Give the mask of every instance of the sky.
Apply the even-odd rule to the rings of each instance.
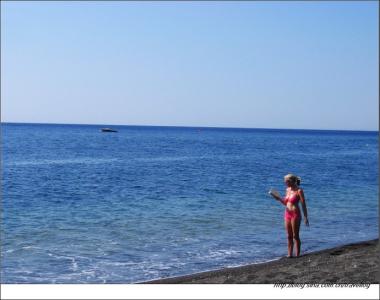
[[[379,5],[377,1],[327,1],[261,2],[257,1],[227,2],[129,2],[75,1],[39,2],[23,1],[1,2],[1,122],[10,122],[184,126],[360,130],[378,130],[379,90]]]

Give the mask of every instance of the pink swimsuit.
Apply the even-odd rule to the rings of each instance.
[[[295,206],[296,206],[296,209],[292,210],[290,210],[286,207],[284,217],[286,221],[297,220],[301,219],[301,215],[300,210],[298,206],[298,203],[300,199],[298,192],[288,192],[286,197],[284,199],[284,204],[287,205],[288,201],[289,202]]]

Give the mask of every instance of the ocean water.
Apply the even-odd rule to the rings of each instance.
[[[378,132],[198,128],[115,126],[119,133],[103,133],[98,130],[106,126],[15,124],[2,124],[2,154],[1,283],[130,283],[270,260],[286,255],[286,238],[283,222],[284,207],[266,194],[271,187],[284,193],[283,175],[291,172],[301,176],[309,213],[310,227],[301,226],[302,251],[305,253],[348,243],[378,238]]]

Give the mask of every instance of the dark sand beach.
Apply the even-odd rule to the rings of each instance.
[[[143,283],[168,284],[205,283],[210,284],[214,283],[219,284],[223,283],[230,284],[236,283],[257,284],[282,283],[379,283],[379,246],[378,239],[336,247],[316,252],[306,254],[298,258],[282,258],[278,260],[269,262],[205,272],[189,275],[145,282]]]

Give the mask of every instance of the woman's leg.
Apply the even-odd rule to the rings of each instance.
[[[290,220],[285,220],[285,228],[287,233],[288,247],[288,257],[292,257],[293,255],[293,232],[291,222]]]
[[[293,235],[294,241],[295,239],[296,251],[296,256],[298,257],[300,254],[301,247],[301,243],[299,235],[300,225],[301,219],[299,218],[295,218],[291,220],[291,224]]]

